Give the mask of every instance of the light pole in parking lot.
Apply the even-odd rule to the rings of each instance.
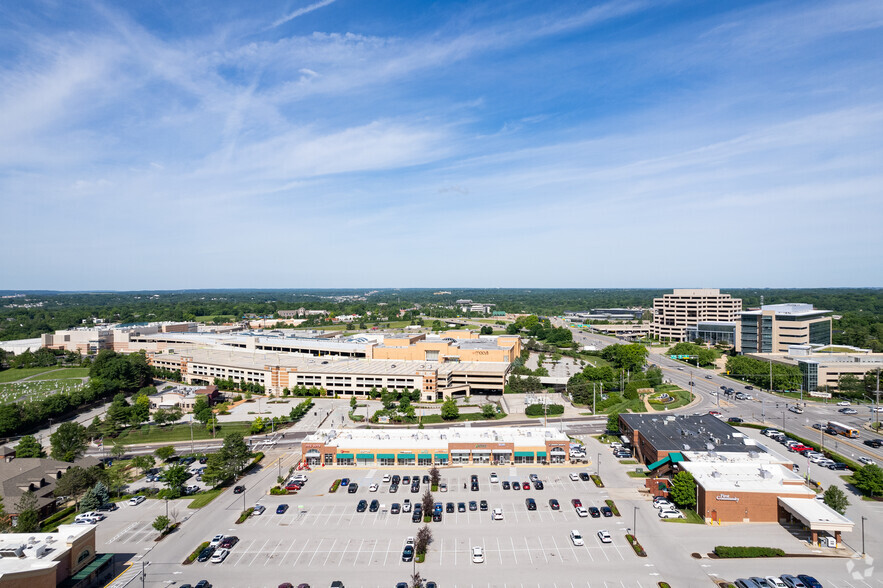
[[[861,517],[862,529],[862,554],[863,558],[866,555],[865,550],[865,543],[864,526],[865,520],[868,518],[864,516]]]
[[[599,451],[598,456],[598,458],[596,464],[596,474],[600,479],[600,466],[601,454]]]
[[[632,534],[635,539],[637,539],[636,532],[636,515],[638,508],[639,507],[635,506],[633,508],[633,525]]]

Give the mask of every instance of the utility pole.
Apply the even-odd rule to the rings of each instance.
[[[879,431],[879,407],[880,385],[880,369],[878,368],[877,372],[875,398],[875,412],[876,430]]]

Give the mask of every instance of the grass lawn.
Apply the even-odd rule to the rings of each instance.
[[[612,413],[641,412],[641,413],[646,412],[646,407],[641,399],[630,400],[628,399],[623,399],[622,401],[598,411],[600,413],[604,413],[608,414]]]
[[[486,419],[481,412],[476,413],[470,413],[460,414],[458,419],[447,421],[442,419],[441,415],[436,414],[434,415],[427,415],[422,417],[422,422],[425,424],[432,424],[448,422],[460,422],[471,421],[492,420],[494,419]],[[497,414],[497,418],[502,418],[507,415],[503,414]]]
[[[700,524],[705,524],[705,520],[693,510],[689,509],[681,509],[681,512],[687,517],[683,519],[660,519],[664,522],[677,523]]]
[[[677,399],[673,402],[668,404],[659,404],[651,401],[650,405],[654,410],[659,411],[676,408],[689,404],[690,400],[690,392],[682,389],[675,385],[666,384],[655,387],[656,393],[664,392]]]
[[[81,368],[78,367],[74,368],[61,368],[36,377],[31,381],[60,379],[69,378],[81,378],[89,376],[89,368]]]
[[[220,495],[226,488],[219,488],[199,493],[189,504],[189,508],[201,508],[207,505]]]
[[[140,443],[152,443],[186,441],[191,439],[191,428],[189,424],[177,424],[160,427],[156,425],[142,426],[135,428],[130,427],[121,432],[116,440],[125,445]],[[226,422],[217,424],[215,428],[217,438],[222,438],[227,434],[235,432],[245,435],[250,434],[251,422]],[[212,427],[205,428],[199,424],[193,424],[192,431],[194,440],[208,439],[212,438]]]
[[[235,317],[231,315],[214,315],[212,316],[198,316],[194,318],[196,322],[206,323],[213,322],[214,319],[218,319],[224,322],[230,322],[234,321]]]
[[[0,372],[0,383],[4,383],[13,382],[28,377],[48,371],[55,368],[38,367],[40,368],[37,368],[8,369]]]
[[[627,475],[631,478],[646,478],[647,476],[646,472],[638,472],[633,470],[629,470],[628,472],[627,470]]]

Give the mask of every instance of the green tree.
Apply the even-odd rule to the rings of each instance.
[[[828,487],[824,494],[824,500],[825,504],[842,515],[845,514],[846,510],[849,505],[848,497],[836,484]]]
[[[140,455],[133,458],[131,464],[142,471],[142,473],[154,467],[155,463],[154,457],[150,455]]]
[[[164,461],[168,461],[175,453],[175,446],[164,446],[156,449],[154,453],[160,460]]]
[[[493,333],[493,329],[490,325],[486,325],[481,327],[480,332],[481,335],[490,335]]]
[[[252,421],[250,429],[251,434],[258,434],[263,431],[266,426],[264,419],[259,416]]]
[[[98,476],[102,485],[106,486],[105,490],[119,496],[122,490],[128,482],[124,468],[114,466],[107,468],[98,470]]]
[[[74,498],[75,502],[79,503],[80,497],[90,488],[95,485],[97,478],[97,468],[85,468],[78,466],[72,466],[61,476],[57,482],[54,492],[55,496],[65,496]]]
[[[41,444],[37,441],[33,435],[24,435],[21,439],[15,449],[15,454],[16,458],[38,458],[45,457],[45,453]]]
[[[16,505],[16,510],[18,513],[14,529],[16,533],[31,533],[39,531],[39,514],[37,497],[33,492],[29,491],[23,494]]]
[[[171,465],[163,472],[163,483],[175,495],[180,495],[186,482],[190,476],[187,465],[182,463],[179,464]]]
[[[454,398],[450,398],[445,400],[442,406],[441,411],[441,415],[444,420],[455,420],[459,418],[459,409]]]
[[[152,526],[155,530],[161,534],[169,527],[170,521],[168,517],[164,515],[160,515],[153,521]]]
[[[93,488],[95,494],[99,501],[99,504],[105,504],[109,502],[109,492],[107,486],[103,482],[99,481]]]
[[[111,449],[111,455],[116,458],[120,458],[124,456],[126,452],[126,447],[123,443],[118,440],[116,440],[113,445]]]
[[[129,412],[129,423],[134,426],[137,426],[150,420],[150,400],[147,391],[151,390],[154,395],[156,392],[156,388],[152,386],[140,390],[136,396]]]
[[[350,406],[352,411],[354,411],[356,409],[357,405],[357,401],[355,397],[352,397],[350,401]]]
[[[481,409],[483,417],[487,419],[490,419],[494,417],[496,413],[495,405],[488,403],[483,405]]]
[[[97,510],[102,504],[95,492],[94,487],[87,490],[83,496],[79,504],[79,512],[87,512]]]
[[[193,411],[194,418],[199,421],[204,425],[206,425],[210,422],[213,413],[207,398],[204,395],[200,395],[196,400],[194,404]]]
[[[114,396],[113,400],[107,410],[106,422],[115,426],[118,426],[129,422],[131,412],[131,408],[124,393],[119,393]]]
[[[852,477],[853,483],[858,489],[872,496],[877,496],[883,494],[883,469],[876,465],[871,464],[862,467],[855,471]]]
[[[611,413],[608,417],[607,426],[606,428],[609,433],[617,435],[620,433],[619,413]]]
[[[674,476],[672,480],[672,488],[669,496],[677,506],[685,508],[695,507],[696,503],[696,484],[692,474],[686,471],[681,471]]]
[[[85,427],[82,426],[75,422],[65,422],[60,425],[50,437],[51,451],[51,457],[63,461],[73,462],[85,453],[87,444],[87,435]]]
[[[423,525],[418,531],[415,540],[415,553],[426,553],[428,546],[433,540],[432,532],[427,525]]]
[[[424,515],[428,515],[432,513],[433,506],[434,502],[434,498],[431,491],[428,487],[424,493],[421,500]]]
[[[207,461],[206,470],[203,474],[203,479],[206,483],[214,485],[232,479],[242,471],[249,462],[251,454],[241,434],[231,433],[225,437],[223,446],[218,452],[210,455]]]
[[[0,496],[0,533],[10,532],[12,526],[11,522],[11,518],[5,509],[2,496]]]
[[[153,416],[153,421],[162,426],[178,421],[183,416],[182,410],[176,406],[171,408],[161,408],[156,411]]]

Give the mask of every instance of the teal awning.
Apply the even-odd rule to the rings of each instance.
[[[358,454],[357,457],[358,460],[374,460],[374,454]]]
[[[432,459],[432,454],[419,454],[418,457],[420,459]]]
[[[411,453],[399,453],[397,457],[399,458],[397,459],[413,459],[415,458],[415,454]]]
[[[531,452],[516,451],[514,455],[517,457],[533,457],[535,453]]]
[[[81,570],[72,576],[72,580],[85,580],[93,573],[100,568],[107,562],[111,561],[114,557],[113,553],[100,555]]]
[[[338,453],[337,455],[337,459],[351,459],[353,458],[353,454],[347,453]]]
[[[665,457],[647,466],[648,470],[652,471],[660,467],[669,463],[676,463],[684,461],[684,457],[682,453],[678,452],[672,452]]]
[[[443,459],[447,460],[448,458],[448,454],[446,453],[441,453],[439,454],[435,454],[435,458],[438,459]]]
[[[381,459],[393,459],[395,458],[395,454],[377,454],[376,458]]]
[[[546,453],[544,452],[537,452],[536,455],[538,458],[541,457],[546,457]]]

